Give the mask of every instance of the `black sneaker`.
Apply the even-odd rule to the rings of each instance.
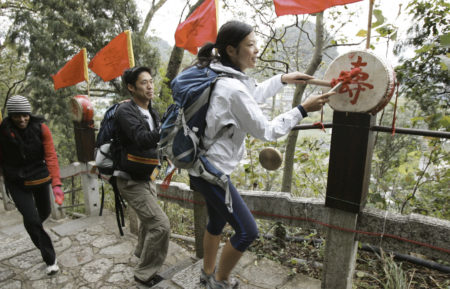
[[[134,280],[137,282],[149,287],[151,287],[157,284],[163,280],[164,280],[164,278],[157,274],[150,279],[146,281],[141,280],[135,276],[134,275]]]

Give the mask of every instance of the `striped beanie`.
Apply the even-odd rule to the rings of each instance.
[[[10,115],[16,113],[26,113],[31,114],[31,106],[29,102],[26,97],[20,95],[16,95],[9,98],[6,105],[8,111],[8,115]]]

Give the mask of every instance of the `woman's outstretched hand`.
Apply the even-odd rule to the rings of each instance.
[[[315,78],[309,75],[298,72],[293,72],[291,73],[284,74],[281,76],[281,80],[283,83],[292,84],[306,84],[306,80],[312,79]]]
[[[306,112],[311,112],[320,110],[325,104],[329,102],[329,97],[332,95],[336,94],[336,92],[329,92],[324,94],[318,95],[312,95],[305,100],[306,101],[301,104],[302,105]]]

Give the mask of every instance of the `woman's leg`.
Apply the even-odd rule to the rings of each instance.
[[[216,273],[216,280],[220,281],[224,280],[228,280],[229,276],[231,272],[242,256],[243,252],[239,251],[232,246],[230,240],[229,242],[228,240],[223,249],[219,263],[218,269]]]
[[[225,193],[223,189],[200,178],[191,176],[191,187],[195,190],[202,193],[206,200],[208,209],[209,219],[207,230],[212,236],[217,236],[220,242],[220,234],[226,222],[232,226],[236,233],[224,247],[216,275],[216,280],[224,280],[228,279],[230,273],[241,257],[242,254],[258,235],[256,223],[250,211],[234,186],[229,182],[231,195],[233,203],[233,213],[229,212],[224,202]],[[206,237],[211,254],[215,247],[214,242],[219,242],[207,235]],[[205,270],[210,270],[211,265],[215,263],[215,253],[213,260],[211,255],[206,258],[212,258],[205,263]]]
[[[42,218],[46,217],[45,208],[41,208],[42,212],[38,211],[37,204],[45,203],[46,198],[49,203],[49,194],[48,190],[44,190],[35,193],[36,197],[39,201],[35,201],[33,193],[19,186],[12,184],[6,184],[10,192],[12,198],[17,208],[23,217],[24,225],[30,237],[35,245],[41,252],[44,262],[48,265],[52,265],[55,263],[56,255],[50,238],[43,228]]]
[[[203,260],[203,268],[206,274],[209,275],[213,273],[215,268],[216,258],[220,242],[221,236],[222,235],[214,235],[210,234],[207,230],[205,230],[203,242],[204,255]]]
[[[36,207],[38,211],[41,221],[42,222],[43,222],[50,216],[51,210],[51,201],[50,196],[51,190],[50,186],[44,186],[44,187],[34,190],[33,193],[34,198]]]

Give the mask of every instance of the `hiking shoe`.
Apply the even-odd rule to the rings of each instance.
[[[232,277],[230,282],[224,280],[220,281],[215,280],[214,274],[212,277],[211,275],[207,283],[207,289],[238,289],[239,287],[239,282],[237,279],[233,278]]]
[[[52,265],[48,265],[46,269],[46,271],[47,275],[51,275],[55,274],[60,270],[58,264],[57,266],[57,261],[55,258],[55,263]]]
[[[164,278],[157,274],[150,279],[146,281],[141,280],[135,276],[134,277],[135,281],[149,287],[151,287],[157,284],[163,280],[164,280]]]
[[[213,276],[215,272],[215,269],[214,272],[210,274],[206,274],[206,273],[202,267],[200,277],[200,283],[206,285],[209,281],[210,278],[213,277]]]

